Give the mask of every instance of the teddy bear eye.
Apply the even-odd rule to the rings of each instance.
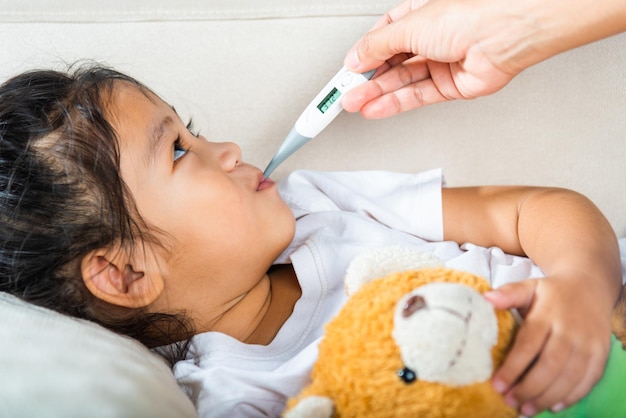
[[[417,374],[412,370],[406,367],[397,372],[398,375],[401,380],[408,384],[413,383],[417,378]]]

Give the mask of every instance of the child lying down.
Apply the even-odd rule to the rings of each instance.
[[[245,161],[237,144],[209,141],[184,123],[171,106],[133,78],[107,68],[88,66],[66,73],[51,71],[26,71],[0,86],[0,140],[2,249],[0,255],[0,290],[69,315],[89,319],[168,355],[179,383],[195,403],[201,416],[278,416],[286,400],[306,384],[324,325],[344,304],[343,277],[351,259],[374,246],[402,245],[432,252],[451,266],[488,277],[496,290],[487,296],[497,309],[518,308],[526,318],[508,358],[494,376],[493,384],[509,403],[527,416],[548,408],[559,411],[583,397],[602,375],[611,342],[611,313],[620,291],[621,269],[617,240],[607,220],[587,198],[568,190],[538,187],[493,187],[443,188],[440,170],[411,174],[383,172],[339,173],[295,172],[279,186]]]

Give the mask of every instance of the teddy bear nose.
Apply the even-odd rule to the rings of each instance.
[[[414,295],[409,298],[405,303],[402,309],[402,317],[407,318],[413,314],[421,309],[428,307],[426,301],[422,296]]]

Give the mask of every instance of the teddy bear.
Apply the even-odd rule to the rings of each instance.
[[[503,397],[493,389],[490,378],[502,361],[514,339],[519,319],[510,311],[498,311],[481,295],[491,288],[484,278],[465,272],[444,267],[443,262],[433,255],[402,247],[386,247],[367,252],[354,260],[347,271],[345,284],[349,299],[334,319],[327,324],[312,373],[311,383],[287,403],[284,418],[357,417],[417,417],[434,418],[455,417],[474,418],[495,417],[499,418],[518,417],[518,413],[504,402]],[[615,338],[605,376],[589,395],[577,404],[558,413],[544,412],[541,417],[609,417],[626,416],[626,406],[616,406],[607,409],[607,402],[624,404],[618,389],[626,382],[626,352]]]

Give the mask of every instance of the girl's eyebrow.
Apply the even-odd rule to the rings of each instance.
[[[148,140],[148,144],[147,151],[145,156],[145,160],[148,165],[152,164],[155,160],[166,138],[165,133],[167,128],[172,125],[174,121],[172,117],[168,115],[163,118],[160,122],[154,125],[150,130],[150,134]]]

